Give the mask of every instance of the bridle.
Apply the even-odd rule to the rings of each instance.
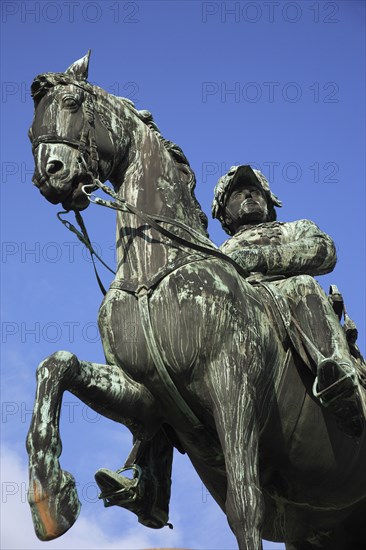
[[[32,151],[35,152],[39,145],[52,143],[57,144],[64,144],[78,150],[78,161],[83,165],[86,170],[85,176],[89,176],[92,179],[99,179],[99,159],[95,129],[95,107],[93,99],[93,95],[90,91],[86,91],[83,87],[79,86],[85,92],[85,100],[81,103],[81,107],[83,114],[83,125],[79,140],[72,139],[54,134],[48,134],[42,135],[35,139],[31,138],[32,144]],[[109,134],[110,136],[110,130],[106,128]],[[113,172],[113,165],[110,171]],[[112,138],[110,143],[113,143]],[[74,82],[73,85],[77,86]]]
[[[88,191],[84,190],[88,187],[94,190],[98,188],[95,182],[99,181],[99,158],[95,128],[95,107],[93,98],[94,94],[90,91],[74,82],[69,82],[82,89],[85,95],[81,105],[83,116],[83,125],[79,140],[68,138],[54,134],[44,134],[33,140],[30,134],[33,154],[40,144],[65,144],[77,150],[78,154],[77,161],[82,165],[85,170],[82,177],[89,178],[92,183],[83,186],[82,191],[89,197]],[[80,231],[69,221],[62,218],[61,215],[70,212],[68,211],[57,212],[57,217],[65,227],[76,235],[78,239],[82,242],[90,252],[93,265],[98,284],[104,296],[106,291],[99,276],[95,263],[94,256],[110,271],[115,275],[115,271],[108,266],[96,252],[92,245],[83,219],[81,215],[80,211],[75,210],[75,215]],[[105,126],[110,138],[112,145],[113,140],[109,129]],[[110,174],[114,167],[114,159],[110,170]],[[42,181],[45,176],[41,176],[38,181]]]
[[[65,144],[77,149],[78,153],[78,160],[85,168],[85,176],[90,178],[90,183],[83,185],[82,190],[88,198],[91,203],[110,208],[114,210],[136,215],[145,223],[156,230],[161,234],[182,245],[208,255],[219,258],[234,266],[241,276],[247,277],[248,273],[235,261],[218,250],[212,242],[196,230],[182,222],[165,216],[153,216],[142,211],[118,196],[110,187],[102,183],[99,178],[99,159],[95,129],[95,108],[92,91],[86,90],[83,86],[79,86],[85,93],[85,99],[81,105],[83,112],[83,125],[79,141],[54,134],[42,135],[35,139],[31,138],[33,153],[40,144],[47,143]],[[95,251],[92,245],[80,211],[75,210],[75,215],[80,231],[69,221],[64,219],[60,216],[70,211],[64,211],[57,213],[57,217],[66,228],[75,234],[80,241],[85,245],[90,252],[95,274],[101,291],[105,296],[106,292],[97,271],[94,256],[112,273],[117,274],[100,257]],[[178,235],[163,227],[161,222],[182,229],[192,237],[192,241]],[[93,192],[99,188],[114,199],[114,201],[106,200],[94,196]],[[104,124],[110,136],[110,131]],[[114,170],[112,165],[110,173]],[[72,85],[78,86],[73,81]],[[89,154],[85,155],[88,150]]]

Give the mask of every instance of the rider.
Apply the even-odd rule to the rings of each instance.
[[[313,277],[332,271],[336,263],[334,242],[311,221],[277,222],[275,207],[283,205],[271,191],[268,182],[261,172],[245,165],[232,167],[216,184],[212,209],[213,217],[218,218],[224,229],[231,237],[221,246],[221,250],[235,260],[249,273],[248,282],[257,283],[265,281],[265,285],[272,295],[285,298],[290,307],[292,316],[300,330],[304,346],[314,363],[316,378],[314,394],[322,405],[329,408],[335,416],[340,429],[351,437],[361,437],[364,428],[365,414],[362,395],[355,368],[344,332],[338,318],[324,292]]]

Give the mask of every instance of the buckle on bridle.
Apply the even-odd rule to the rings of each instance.
[[[94,183],[90,183],[82,186],[81,190],[87,197],[90,202],[96,204],[97,202],[98,197],[92,193],[99,187]],[[87,188],[91,188],[91,191],[89,192],[88,193]]]

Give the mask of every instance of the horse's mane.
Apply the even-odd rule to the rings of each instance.
[[[207,235],[208,235],[207,231],[208,221],[207,217],[202,210],[200,205],[195,195],[194,190],[196,186],[196,179],[194,171],[191,168],[189,162],[182,149],[175,143],[163,137],[159,129],[154,120],[151,112],[146,110],[137,110],[133,102],[126,98],[119,97],[119,99],[126,103],[133,112],[154,132],[175,161],[182,166],[184,170],[190,177],[188,181],[188,185],[192,198],[194,202],[196,211]]]
[[[208,220],[199,203],[195,195],[196,179],[195,174],[191,167],[187,158],[180,147],[173,142],[164,138],[154,120],[151,112],[146,110],[138,110],[130,99],[118,96],[112,96],[124,104],[128,108],[145,124],[153,131],[174,160],[180,167],[185,172],[189,175],[188,186],[197,213],[207,236],[208,236],[207,228],[208,224]],[[44,95],[54,86],[60,84],[72,84],[77,86],[94,95],[96,90],[108,96],[112,95],[101,88],[97,86],[92,85],[86,81],[76,81],[71,76],[66,73],[44,73],[37,76],[34,80],[31,86],[31,94],[34,100],[36,107]]]

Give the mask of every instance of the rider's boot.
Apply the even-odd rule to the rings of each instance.
[[[291,279],[280,283],[294,305],[294,314],[299,323],[304,335],[303,343],[317,368],[315,373],[314,394],[323,406],[328,408],[334,415],[341,431],[351,437],[357,438],[361,437],[365,427],[366,408],[365,401],[365,390],[360,383],[360,371],[364,370],[357,365],[357,361],[351,355],[349,345],[344,331],[337,315],[324,292],[315,280],[308,276],[296,277],[296,285],[292,284]]]
[[[342,361],[338,361],[331,359],[325,359],[319,363],[317,371],[317,377],[314,386],[314,394],[320,401],[322,405],[330,410],[335,415],[337,423],[341,431],[351,437],[360,438],[365,430],[366,407],[365,402],[364,389],[360,386],[357,373],[355,368],[351,362]]]
[[[119,473],[106,469],[97,470],[96,480],[102,492],[101,496],[106,506],[116,505],[128,509],[137,515],[140,523],[146,526],[157,529],[167,525],[171,527],[168,522],[171,485],[171,478],[173,451],[173,447],[161,428],[149,441],[144,442],[143,450],[139,455],[137,459],[139,466],[133,464],[132,468],[135,472],[134,480],[123,476]]]
[[[106,507],[116,505],[124,508],[136,514],[140,523],[151,528],[158,529],[170,524],[168,522],[168,506],[162,507],[158,497],[158,488],[153,477],[139,468],[140,474],[138,477],[132,479],[111,470],[103,468],[97,471],[95,475],[96,482],[101,490],[100,498],[103,499]]]

